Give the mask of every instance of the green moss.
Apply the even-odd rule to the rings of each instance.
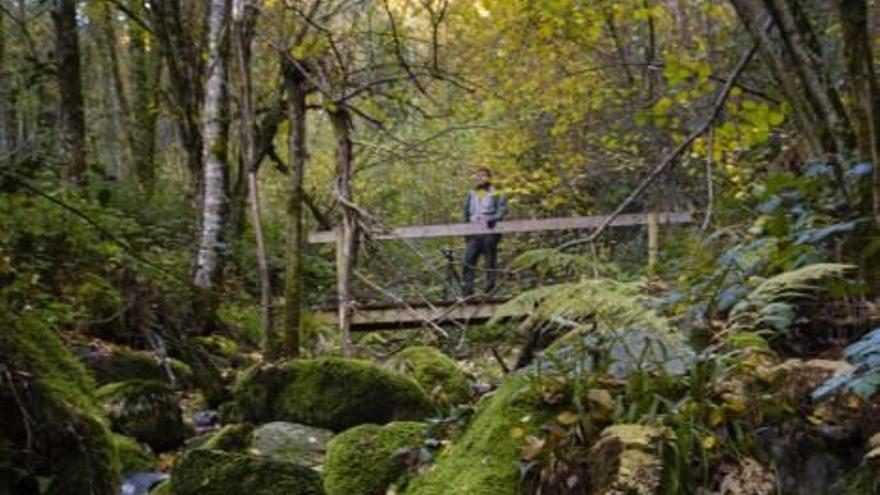
[[[139,351],[124,347],[114,347],[107,355],[91,355],[83,359],[86,365],[92,372],[99,385],[136,379],[145,380],[168,381],[169,379],[164,366],[160,364],[153,353],[146,351]],[[184,386],[192,384],[192,368],[177,359],[169,358],[168,363],[178,383]]]
[[[134,439],[118,434],[113,434],[112,439],[115,450],[119,459],[122,473],[128,473],[152,471],[156,468],[156,460],[152,453],[149,449],[143,446]]]
[[[454,489],[456,493],[466,493],[470,495],[518,494],[520,477],[519,466],[520,453],[526,435],[533,434],[552,414],[547,405],[542,403],[540,395],[529,383],[526,375],[518,374],[510,377],[495,393],[483,399],[472,422],[460,438],[454,441],[451,447],[438,458],[434,467],[428,474],[413,480],[405,493],[409,495],[445,495]]]
[[[233,394],[244,419],[256,423],[271,421],[288,421],[340,431],[364,423],[382,424],[396,420],[419,420],[434,411],[430,401],[419,385],[410,378],[363,361],[334,358],[309,360],[292,360],[280,365],[264,365],[251,368],[244,373],[234,388]]]
[[[176,447],[181,444],[190,431],[183,421],[180,407],[175,393],[167,384],[150,380],[131,380],[105,385],[98,390],[97,395],[102,402],[115,430],[149,444],[155,451],[160,452]]]
[[[26,315],[13,315],[0,303],[0,352],[6,377],[0,381],[0,438],[8,455],[1,469],[7,472],[27,473],[11,491],[16,493],[25,485],[33,486],[37,477],[50,482],[43,493],[54,494],[76,493],[94,495],[116,495],[119,479],[119,464],[105,417],[95,398],[93,380],[82,364],[63,344],[57,333],[37,318]],[[25,429],[24,424],[31,424],[30,430]]]
[[[171,472],[171,491],[176,495],[227,495],[232,494],[277,495],[323,495],[320,475],[312,470],[294,463],[236,453],[198,449],[184,454],[177,459]]]
[[[166,480],[157,485],[150,491],[150,495],[173,495],[172,486],[170,481]]]
[[[248,423],[227,425],[214,433],[202,444],[197,448],[212,450],[221,450],[231,452],[238,452],[245,451],[248,447],[251,441],[252,435],[254,430],[254,426]]]
[[[458,369],[455,362],[435,347],[427,346],[414,346],[402,350],[386,363],[387,367],[413,377],[431,397],[435,404],[444,407],[467,402],[469,397],[469,385],[464,373]]]
[[[347,430],[333,438],[330,442],[324,466],[324,487],[328,495],[384,495],[390,485],[400,477],[405,468],[399,455],[399,450],[409,447],[418,447],[421,443],[424,424],[415,422],[393,422],[384,426],[366,424]]]

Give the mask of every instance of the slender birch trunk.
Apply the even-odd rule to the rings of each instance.
[[[227,86],[228,38],[228,22],[229,0],[211,0],[209,19],[209,49],[202,129],[204,162],[201,228],[194,280],[194,285],[201,288],[208,288],[214,285],[220,277],[224,248],[223,229],[228,208],[227,187],[227,150],[228,128],[227,114],[228,98]]]
[[[351,183],[353,163],[351,132],[351,117],[346,109],[334,109],[328,112],[333,127],[336,143],[336,155],[337,173],[335,192],[341,213],[341,224],[337,233],[337,290],[340,332],[341,331],[343,355],[347,357],[351,356],[351,344],[350,329],[353,304],[351,289],[351,278],[353,270],[357,237],[355,212],[351,208],[352,196]]]

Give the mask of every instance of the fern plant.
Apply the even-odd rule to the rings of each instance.
[[[776,275],[763,281],[731,310],[728,321],[722,334],[727,339],[742,339],[743,334],[755,332],[766,334],[786,331],[795,323],[798,313],[798,304],[808,300],[816,299],[825,291],[830,282],[841,280],[856,267],[851,265],[832,263],[816,263]]]
[[[539,287],[522,293],[501,306],[489,324],[494,324],[504,318],[528,313],[539,326],[565,321],[576,326],[589,322],[594,323],[599,330],[612,330],[638,326],[668,331],[668,322],[647,306],[649,298],[644,296],[641,284],[634,282],[621,282],[605,278],[591,278],[569,283],[565,283]]]

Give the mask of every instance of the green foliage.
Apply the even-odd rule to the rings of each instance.
[[[777,332],[783,332],[793,325],[798,313],[797,304],[816,299],[823,292],[827,291],[829,282],[841,279],[856,267],[850,265],[827,263],[817,263],[779,274],[763,281],[746,297],[734,306],[730,313],[727,329],[731,332],[766,330]]]
[[[238,409],[246,420],[258,423],[275,420],[295,422],[340,431],[364,423],[385,423],[396,420],[420,420],[435,410],[422,388],[412,379],[364,361],[335,358],[323,358],[310,360],[293,360],[277,365],[257,365],[246,371],[235,385],[233,393]]]
[[[813,401],[822,401],[834,395],[838,391],[855,394],[864,400],[871,399],[880,386],[880,329],[878,327],[844,349],[844,357],[856,367],[853,371],[841,373],[829,379],[812,392]]]
[[[345,431],[336,436],[330,441],[324,468],[324,487],[328,495],[346,495],[350,494],[371,495],[384,495],[390,486],[404,473],[405,465],[403,457],[408,449],[419,446],[422,441],[422,432],[425,427],[424,423],[408,422],[393,422],[382,426],[367,424],[355,427]]]
[[[552,324],[556,321],[571,322],[578,324],[594,322],[601,331],[639,326],[665,331],[669,328],[667,322],[646,305],[648,300],[638,283],[627,283],[609,279],[598,278],[594,279],[583,279],[576,282],[544,286],[521,293],[500,307],[489,324],[508,316],[515,315],[529,314],[543,325]]]
[[[411,346],[399,352],[386,362],[385,366],[398,372],[413,377],[429,395],[436,405],[443,408],[469,401],[469,385],[466,377],[453,360],[434,347],[428,346]]]
[[[146,351],[140,351],[120,346],[112,346],[109,351],[103,350],[96,351],[82,358],[85,364],[92,373],[98,385],[102,385],[134,379],[168,382],[169,378],[165,369],[153,353]],[[192,383],[192,370],[188,365],[174,358],[168,358],[168,364],[178,383],[186,385]]]

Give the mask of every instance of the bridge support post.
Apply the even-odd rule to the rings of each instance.
[[[653,273],[656,269],[659,252],[659,221],[657,212],[648,212],[646,215],[647,235],[648,255],[648,271]]]

